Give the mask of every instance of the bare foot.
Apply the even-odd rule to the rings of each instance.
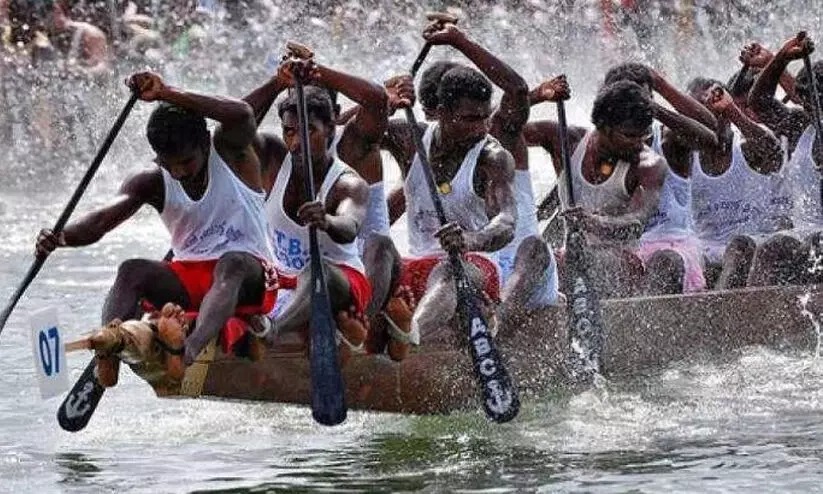
[[[394,296],[388,301],[384,312],[388,320],[390,327],[389,331],[390,337],[387,348],[388,353],[391,358],[396,361],[401,361],[406,358],[410,350],[411,342],[408,341],[408,337],[405,338],[397,334],[398,331],[408,336],[411,332],[411,326],[412,318],[416,305],[416,301],[410,288],[406,286],[400,286],[395,292]]]
[[[339,311],[336,317],[338,328],[340,332],[348,343],[342,341],[339,347],[340,365],[343,366],[347,362],[351,355],[353,348],[360,348],[364,343],[368,335],[368,323],[363,313],[356,311],[355,307],[351,306],[348,311]]]
[[[156,323],[158,331],[156,337],[169,348],[175,350],[184,348],[185,336],[188,330],[189,322],[185,315],[185,311],[179,306],[168,302],[162,309]],[[165,361],[166,371],[169,378],[175,381],[182,381],[185,371],[185,367],[182,355],[177,355],[165,352]]]

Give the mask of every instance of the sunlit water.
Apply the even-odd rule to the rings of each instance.
[[[57,306],[64,334],[74,337],[97,326],[101,303],[119,262],[130,257],[161,257],[169,239],[153,212],[147,210],[91,248],[59,251],[48,263],[17,308],[0,339],[0,492],[31,492],[340,491],[511,492],[520,491],[767,492],[823,491],[822,365],[811,348],[788,355],[754,347],[715,362],[685,364],[574,396],[549,390],[538,400],[527,402],[516,422],[492,426],[478,411],[424,418],[352,412],[344,425],[330,429],[313,424],[308,409],[295,406],[156,399],[148,387],[126,370],[118,387],[108,391],[87,430],[77,434],[61,432],[54,418],[59,399],[42,402],[37,391],[28,338],[28,314],[41,307]],[[593,35],[592,12],[582,7],[563,11],[536,1],[519,8],[485,7],[466,9],[466,29],[519,69],[530,84],[565,71],[577,96],[569,108],[572,122],[585,125],[592,94],[610,62],[628,57],[655,61],[681,85],[692,75],[708,75],[725,80],[735,68],[734,56],[748,36],[772,45],[803,27],[820,33],[820,15],[801,6],[769,9],[758,23],[740,21],[682,43],[671,25],[658,24],[651,48],[642,51],[631,33],[607,41]],[[227,37],[217,26],[206,55],[186,65],[170,57],[159,66],[170,79],[239,96],[264,79],[269,61],[286,39],[307,41],[322,60],[379,80],[408,67],[421,41],[416,34],[424,8],[405,3],[367,6],[350,3],[334,12],[316,7],[280,8],[268,22]],[[35,231],[53,223],[126,96],[122,87],[80,87],[68,108],[81,117],[77,147],[89,146],[73,159],[31,159],[37,150],[31,140],[17,139],[0,167],[0,218],[4,239],[0,244],[0,298],[4,302],[28,268]],[[78,209],[82,212],[106,200],[118,182],[151,159],[142,133],[149,108],[139,104]],[[536,193],[541,197],[553,180],[543,152],[531,154]],[[88,354],[71,354],[72,380],[87,363]],[[534,111],[539,118],[554,114],[547,106]],[[437,47],[432,58],[446,57],[447,49]],[[397,179],[396,168],[389,164],[389,181]]]

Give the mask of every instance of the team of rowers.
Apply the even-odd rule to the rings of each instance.
[[[538,227],[527,147],[541,146],[550,154],[561,184],[567,179],[560,157],[560,130],[557,121],[529,121],[530,106],[569,99],[570,89],[563,75],[547,81],[530,91],[523,77],[452,23],[435,19],[422,32],[426,43],[454,47],[473,63],[436,62],[426,69],[417,88],[409,75],[390,78],[383,87],[292,52],[285,55],[274,76],[241,100],[191,92],[169,86],[156,73],[136,73],[126,81],[144,102],[157,102],[145,130],[157,165],[126,178],[112,202],[70,223],[61,233],[43,230],[37,240],[37,255],[47,255],[57,248],[91,245],[147,204],[156,209],[171,236],[172,256],[166,260],[130,259],[121,264],[103,308],[102,323],[138,317],[141,301],[159,309],[169,302],[199,313],[192,333],[162,343],[188,366],[234,315],[246,317],[254,344],[273,344],[284,334],[304,331],[310,317],[309,226],[317,229],[334,310],[345,350],[360,349],[402,360],[412,344],[457,336],[443,331],[456,312],[457,298],[447,255],[459,252],[485,309],[503,322],[512,314],[563,303],[563,252],[544,241]],[[682,92],[653,69],[633,62],[611,68],[591,108],[592,128],[568,128],[572,181],[577,207],[565,209],[562,216],[585,231],[595,288],[604,297],[693,292],[713,288],[816,282],[821,275],[815,260],[823,217],[818,164],[822,158],[813,124],[812,76],[823,88],[823,61],[793,78],[785,68],[813,51],[812,41],[802,34],[787,41],[774,55],[755,43],[741,52],[742,70],[727,84],[697,77]],[[410,124],[391,115],[420,101],[427,121],[420,129],[448,222],[441,226],[430,197]],[[294,78],[305,80],[310,150],[302,150]],[[381,150],[390,151],[404,177],[401,189],[385,190]],[[409,256],[402,258],[389,235],[390,224],[406,212]],[[119,359],[98,351],[98,378],[103,385],[116,384]],[[259,128],[274,104],[282,126],[282,135],[260,132]],[[303,153],[308,152],[318,196],[306,199]],[[343,114],[335,100],[340,92],[358,105]],[[794,103],[788,106],[774,97],[780,83]],[[498,106],[492,106],[493,85],[503,91]],[[218,121],[215,132],[208,131],[206,119]],[[655,101],[654,92],[667,101],[672,109]],[[567,205],[565,187],[560,186],[560,201]]]

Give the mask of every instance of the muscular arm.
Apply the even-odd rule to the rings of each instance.
[[[381,148],[388,151],[396,161],[401,172],[401,175],[404,179],[410,168],[416,153],[416,149],[414,144],[411,125],[404,119],[391,119],[388,124],[388,128],[381,142]],[[422,124],[420,132],[424,131]]]
[[[698,122],[713,131],[717,128],[717,121],[710,111],[692,97],[682,92],[674,86],[660,74],[656,71],[652,70],[653,89],[669,102],[676,111]]]
[[[749,165],[754,169],[762,173],[772,173],[780,169],[782,162],[782,154],[780,142],[771,131],[758,124],[745,115],[736,105],[732,104],[725,114],[729,119],[741,132],[745,140],[742,144],[743,153]]]
[[[124,181],[114,199],[106,205],[81,217],[67,225],[63,230],[66,246],[76,247],[90,245],[96,242],[119,225],[132,216],[145,204],[149,204],[160,212],[162,211],[164,196],[163,178],[159,169],[155,169],[140,172]]]
[[[530,108],[529,99],[529,91],[527,83],[514,69],[487,50],[466,36],[458,37],[454,46],[475,64],[494,84],[502,89],[504,93],[499,106],[493,115],[490,134],[503,141],[505,145],[517,138],[528,120]]]
[[[775,99],[774,96],[782,74],[784,73],[790,60],[784,55],[783,50],[779,50],[758,76],[749,94],[748,101],[748,106],[756,113],[760,120],[777,134],[790,135],[790,129],[786,129],[786,123],[792,113],[787,107]]]
[[[325,231],[334,242],[342,244],[350,243],[354,241],[365,219],[369,192],[368,185],[360,176],[350,173],[342,174],[334,185],[328,202],[326,219],[327,227]]]
[[[494,252],[506,246],[514,237],[515,225],[517,217],[517,212],[514,196],[514,160],[511,154],[501,147],[494,145],[482,156],[477,168],[477,172],[484,183],[486,209],[487,215],[490,219],[489,223],[477,232],[465,232],[466,250],[471,251]]]
[[[358,104],[360,108],[351,120],[346,123],[338,150],[343,161],[354,165],[361,161],[368,153],[372,152],[381,140],[388,126],[388,101],[386,93],[383,87],[352,75],[337,71],[321,65],[317,65],[317,82],[330,89],[340,92]]]
[[[254,114],[255,121],[257,126],[261,124],[273,104],[281,93],[287,89],[287,85],[282,82],[279,78],[275,76],[243,98],[243,100],[251,107]]]
[[[560,147],[559,126],[557,122],[548,120],[529,121],[524,127],[523,133],[527,146],[532,147],[541,147],[550,154],[555,171],[556,176],[559,176],[562,171],[563,165],[560,154]],[[568,130],[569,146],[569,153],[573,155],[576,144],[583,138],[587,130],[581,127],[570,127]]]
[[[654,102],[653,101],[654,114],[655,118],[660,121],[663,125],[672,131],[673,136],[681,143],[690,149],[705,150],[713,150],[717,148],[718,144],[717,138],[714,132],[699,122],[680,113],[672,111]]]
[[[659,158],[654,165],[638,168],[638,184],[633,193],[629,209],[626,214],[615,216],[595,214],[590,215],[590,220],[586,226],[586,230],[600,237],[622,240],[635,240],[641,236],[649,219],[654,214],[659,203],[660,194],[665,177],[667,166],[663,158]]]

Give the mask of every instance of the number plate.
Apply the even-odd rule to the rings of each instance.
[[[34,313],[30,316],[31,328],[31,338],[35,370],[42,398],[46,399],[63,393],[69,386],[65,347],[58,327],[57,312],[55,308],[45,308]]]

